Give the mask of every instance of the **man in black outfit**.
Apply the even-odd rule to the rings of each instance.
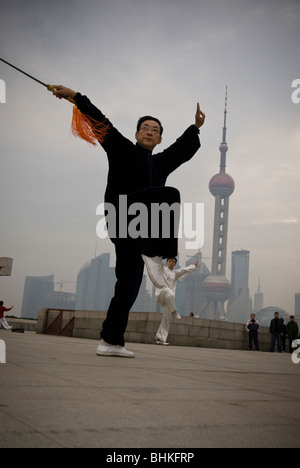
[[[275,319],[271,320],[270,326],[271,342],[271,352],[275,352],[275,344],[277,340],[278,352],[282,354],[282,348],[281,335],[283,327],[282,326],[282,319],[279,318],[279,314],[280,313],[276,312],[274,314],[274,318]]]
[[[205,116],[198,103],[195,118],[195,124],[191,125],[175,143],[161,153],[152,155],[154,148],[162,142],[163,127],[157,118],[150,116],[142,117],[138,122],[136,134],[136,145],[124,137],[102,113],[99,109],[94,106],[87,97],[68,88],[55,85],[54,94],[59,98],[65,98],[73,100],[81,112],[94,120],[107,126],[107,135],[101,144],[107,154],[109,165],[108,179],[105,195],[105,203],[113,205],[116,211],[116,218],[119,219],[120,196],[127,195],[127,204],[142,203],[150,214],[152,203],[180,206],[180,194],[177,189],[165,186],[168,176],[182,164],[190,160],[200,148],[199,131],[205,120]],[[160,229],[160,234],[158,238],[151,238],[151,226],[149,225],[149,235],[145,238],[140,237],[136,238],[120,235],[119,229],[124,231],[124,226],[117,226],[117,233],[111,234],[108,224],[108,232],[116,250],[116,272],[117,282],[115,288],[115,294],[110,304],[101,334],[101,341],[97,351],[97,355],[108,356],[134,357],[134,353],[125,349],[124,335],[128,321],[129,312],[137,297],[142,280],[145,262],[151,281],[159,288],[163,288],[162,267],[162,258],[176,257],[178,253],[178,241],[177,237],[178,225],[174,214],[169,238],[162,238]]]

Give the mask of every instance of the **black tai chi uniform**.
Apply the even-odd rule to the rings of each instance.
[[[133,143],[122,135],[102,113],[99,109],[94,106],[87,97],[77,93],[74,99],[80,111],[98,121],[109,125],[108,133],[102,145],[107,154],[109,165],[105,202],[114,205],[118,214],[120,195],[128,195],[128,205],[135,202],[140,202],[150,207],[152,203],[166,203],[170,206],[175,203],[180,203],[180,195],[177,189],[170,187],[165,187],[167,177],[183,163],[188,161],[193,157],[200,147],[199,130],[195,125],[191,125],[175,143],[161,153],[153,155],[151,151],[143,148],[138,144]],[[117,236],[111,239],[115,246],[116,254],[116,272],[117,282],[115,288],[115,294],[111,301],[100,337],[109,344],[124,346],[124,335],[127,326],[129,312],[137,297],[143,277],[144,263],[141,254],[149,256],[174,257],[178,254],[178,239],[174,237],[170,239],[143,239],[121,238]]]

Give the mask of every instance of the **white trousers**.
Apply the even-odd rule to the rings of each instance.
[[[169,288],[165,287],[160,290],[159,294],[156,296],[158,304],[164,307],[163,312],[163,317],[160,326],[156,335],[156,340],[163,341],[161,342],[166,342],[168,336],[173,312],[176,312],[175,295]]]
[[[12,327],[9,326],[5,318],[1,318],[3,319],[0,319],[0,326],[2,325],[4,329],[7,329],[8,330],[12,328]]]

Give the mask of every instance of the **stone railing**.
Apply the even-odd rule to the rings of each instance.
[[[199,318],[190,318],[184,317],[180,320],[173,320],[170,330],[168,341],[171,345],[181,346],[214,348],[229,349],[248,349],[248,335],[244,325],[235,323],[208,320]],[[66,311],[50,309],[44,309],[39,312],[37,327],[37,333],[48,333],[50,328],[57,335],[61,334],[80,338],[95,339],[99,339],[99,333],[102,327],[103,322],[106,316],[106,312],[98,311]],[[159,313],[145,313],[131,312],[125,337],[126,342],[133,342],[149,344],[155,343],[155,336],[163,316]],[[261,326],[259,334],[260,347],[262,351],[269,351],[270,347],[270,337],[268,328]]]

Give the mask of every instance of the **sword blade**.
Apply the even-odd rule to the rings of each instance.
[[[5,63],[9,66],[15,69],[21,73],[25,75],[33,80],[46,87],[47,89],[48,85],[47,84],[41,81],[29,74],[19,68],[18,68],[10,63],[1,58],[0,59],[1,61]]]

